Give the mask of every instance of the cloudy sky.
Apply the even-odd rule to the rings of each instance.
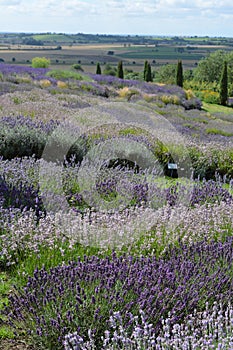
[[[51,32],[74,33],[126,34],[191,35],[226,36],[233,37],[233,5],[232,0],[108,0],[30,0],[0,0],[0,7],[1,21],[0,32]]]

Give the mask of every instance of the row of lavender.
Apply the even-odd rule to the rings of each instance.
[[[67,148],[69,143],[65,138],[64,131],[66,127],[62,128],[64,121],[51,119],[43,122],[34,117],[34,119],[22,115],[1,117],[1,135],[0,154],[5,159],[11,159],[15,157],[34,156],[41,159],[45,146],[49,143],[55,142],[50,136],[60,124],[60,135],[56,135],[56,147],[62,150]],[[228,181],[233,177],[232,162],[232,148],[230,143],[225,144],[218,141],[216,143],[213,137],[209,143],[208,147],[202,147],[195,145],[193,141],[189,143],[187,147],[194,172],[194,178],[198,178],[215,179],[216,173],[222,176],[227,176]],[[81,161],[90,148],[91,144],[99,142],[103,139],[98,134],[95,140],[87,135],[83,134],[77,138],[67,154],[68,159],[74,153],[77,161]],[[129,135],[125,136],[137,142],[144,142],[147,147],[150,143],[150,149],[156,156],[164,167],[167,163],[167,150],[166,145],[161,146],[159,142],[154,140],[152,145],[150,140],[143,134],[137,136]],[[173,155],[178,159],[183,157],[182,150]],[[102,137],[106,138],[103,131]],[[51,148],[54,146],[51,144]]]
[[[62,75],[45,68],[33,68],[26,66],[11,65],[2,63],[1,62],[0,67],[1,94],[18,90],[22,88],[13,85],[19,85],[24,82],[23,87],[27,91],[31,83],[42,88],[50,88],[55,92],[54,88],[59,87],[68,90],[86,91],[94,95],[106,97],[115,96],[119,95],[117,90],[125,87],[131,89],[128,95],[129,98],[133,96],[141,96],[147,94],[149,99],[152,96],[156,96],[157,99],[165,96],[165,100],[168,99],[167,103],[172,103],[181,105],[187,110],[195,108],[200,109],[202,104],[201,101],[193,96],[187,96],[181,88],[177,86],[166,86],[154,84],[149,84],[141,81],[121,79],[112,76],[102,75],[90,74],[84,78],[80,75],[70,74],[70,78],[68,72],[63,77]],[[8,86],[7,83],[13,83]]]
[[[172,183],[160,181],[157,176],[152,177],[141,170],[139,173],[135,174],[134,169],[107,172],[106,176],[102,173],[91,188],[87,197],[87,191],[80,189],[78,183],[78,174],[81,168],[80,164],[64,162],[62,178],[63,189],[60,196],[65,196],[68,202],[78,213],[92,208],[91,204],[88,199],[93,197],[94,193],[104,200],[113,200],[117,195],[125,190],[132,194],[128,197],[127,206],[144,206],[156,209],[166,205],[171,207],[186,203],[189,208],[208,203],[231,203],[233,199],[231,194],[232,190],[232,180],[229,185],[219,179],[215,181],[211,180],[205,181],[198,180],[185,183],[175,182]],[[43,204],[44,193],[40,188],[40,178],[39,173],[44,160],[38,160],[34,157],[28,158],[27,157],[20,159],[6,160],[0,159],[0,199],[2,208],[17,208],[22,211],[34,209],[38,218],[46,213],[46,208]],[[54,196],[56,192],[56,186],[61,186],[54,183]],[[122,178],[128,177],[130,181],[124,182]]]
[[[4,311],[9,319],[9,324],[16,329],[23,325],[39,349],[61,349],[64,341],[66,349],[87,349],[103,348],[108,349],[107,342],[114,347],[121,350],[123,345],[135,349],[144,349],[145,343],[151,348],[165,349],[170,345],[174,349],[178,349],[180,343],[184,349],[189,338],[189,348],[196,349],[199,344],[203,343],[202,349],[207,349],[211,346],[219,348],[230,349],[226,346],[232,346],[232,309],[226,309],[232,297],[232,270],[233,244],[231,236],[223,243],[210,243],[202,242],[191,246],[181,245],[168,251],[167,256],[162,259],[151,257],[116,256],[116,253],[103,259],[94,256],[52,268],[48,271],[44,268],[35,270],[33,276],[29,278],[26,286],[22,289],[16,288],[14,294],[9,297],[9,305]],[[207,321],[209,314],[204,312],[206,302],[215,309],[215,318],[218,323],[213,324]],[[114,330],[114,314],[117,310],[121,310],[121,326],[118,332]],[[140,321],[135,331],[134,318],[140,310],[144,313],[144,325]],[[184,321],[190,321],[184,332],[178,333]],[[195,310],[202,311],[201,320],[192,315]],[[93,346],[86,347],[83,343],[87,343],[89,334]],[[222,311],[218,319],[216,312],[221,304]],[[113,330],[108,330],[110,325],[107,321],[112,318]],[[136,347],[131,346],[133,337],[136,337]],[[190,335],[193,329],[200,333]],[[151,325],[149,329],[145,329],[145,323]],[[163,327],[164,318],[166,323],[165,333]],[[67,335],[75,332],[75,336]],[[217,299],[219,304],[214,304]]]

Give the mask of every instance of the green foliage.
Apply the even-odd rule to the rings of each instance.
[[[221,176],[226,176],[229,178],[233,178],[233,169],[232,165],[233,149],[231,148],[224,150],[212,149],[210,153],[206,154],[202,151],[201,151],[196,147],[188,147],[189,154],[194,172],[194,177],[196,178],[199,176],[202,180],[203,178],[210,179],[215,179],[215,174],[217,173]],[[208,130],[215,133],[223,132],[214,128]]]
[[[13,337],[15,336],[13,332],[10,328],[10,327],[5,326],[1,326],[0,329],[0,340],[3,339],[15,338]]]
[[[232,71],[233,73],[233,53],[231,52],[227,52],[222,50],[218,50],[206,57],[199,61],[198,65],[194,72],[194,79],[197,81],[201,82],[203,81],[211,83],[212,82],[219,82],[221,78],[222,70],[222,68],[224,64],[224,62],[227,62],[228,66],[229,79],[231,83],[233,80]]]
[[[203,102],[203,109],[211,114],[220,113],[221,113],[222,116],[224,116],[224,119],[228,117],[228,115],[230,119],[228,120],[232,121],[232,108],[226,107],[227,106],[222,106],[218,104],[209,104],[205,102]]]
[[[193,79],[194,77],[194,73],[192,69],[186,69],[183,73],[184,80],[188,80],[189,81]]]
[[[13,97],[13,102],[18,105],[19,104],[23,103],[22,102],[20,98],[16,96]]]
[[[224,106],[227,105],[228,97],[228,74],[227,67],[227,63],[225,60],[224,64],[220,81],[220,104]]]
[[[22,41],[23,44],[26,45],[30,45],[41,46],[45,45],[43,43],[43,41],[34,39],[33,37],[27,37],[29,38],[24,38]]]
[[[123,79],[124,79],[123,65],[122,61],[120,61],[118,62],[117,73],[117,77]]]
[[[47,75],[48,76],[58,80],[65,80],[70,79],[79,80],[83,80],[83,79],[82,75],[77,72],[75,72],[68,70],[62,70],[56,69],[58,70],[53,70],[48,72]]]
[[[69,243],[65,241],[61,242],[58,240],[54,247],[46,247],[42,245],[39,249],[38,254],[31,252],[23,257],[22,260],[19,255],[19,261],[17,269],[17,276],[15,276],[18,284],[22,286],[27,282],[27,276],[32,275],[36,268],[41,268],[45,267],[46,270],[48,270],[55,266],[74,260],[76,260],[78,256],[82,261],[85,256],[91,256],[95,254],[101,256],[100,249],[93,247],[83,246],[78,243],[71,247]],[[12,274],[15,273],[13,269]],[[59,245],[59,249],[57,248]]]
[[[206,178],[207,179],[214,178],[217,167],[217,163],[213,158],[208,155],[208,156],[205,155],[203,151],[201,151],[196,147],[190,147],[189,150],[189,154],[191,161],[194,173],[194,178],[200,177],[200,179]]]
[[[143,135],[143,130],[137,127],[127,127],[119,131],[119,135]]]
[[[219,93],[208,89],[206,90],[196,91],[196,96],[206,103],[217,104],[219,103]]]
[[[110,64],[106,64],[105,68],[103,72],[106,76],[107,75],[116,76],[117,72],[117,69],[116,68],[111,66]]]
[[[102,72],[101,71],[100,63],[98,61],[96,68],[96,74],[101,75]]]
[[[84,72],[82,71],[84,71],[81,65],[81,64],[76,63],[78,64],[73,64],[72,67],[74,69],[78,71]]]
[[[7,274],[4,272],[0,272],[0,295],[1,299],[0,304],[0,310],[2,307],[2,303],[1,305],[2,298],[6,296],[6,294],[7,296],[11,287],[11,285],[8,278]]]
[[[143,80],[143,75],[142,77],[143,73],[141,72],[136,72],[125,70],[124,74],[124,78],[126,79],[133,80]]]
[[[227,132],[223,130],[221,130],[214,128],[208,128],[207,130],[206,128],[206,133],[209,134],[221,135],[224,136],[229,137],[233,136],[233,133]]]
[[[181,86],[179,87],[183,87],[183,71],[182,62],[183,61],[179,60],[177,65],[176,80],[176,85]]]
[[[176,65],[174,64],[168,64],[159,68],[157,75],[157,79],[155,79],[161,83],[168,84],[175,84],[176,69]]]
[[[194,79],[188,81],[186,80],[184,83],[185,90],[186,89],[190,89],[194,91],[195,94],[197,92],[195,91],[207,90],[211,90],[215,92],[218,92],[219,88],[219,83],[215,81],[214,82],[198,81]]]
[[[44,57],[34,57],[32,60],[32,67],[35,68],[48,68],[50,64],[50,60]]]

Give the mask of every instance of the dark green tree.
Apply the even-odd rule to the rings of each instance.
[[[147,59],[144,63],[144,66],[143,77],[145,81],[147,69],[148,63]]]
[[[153,80],[152,76],[151,67],[150,63],[147,64],[147,69],[145,73],[145,81],[148,82],[152,82]]]
[[[176,85],[181,86],[179,87],[183,87],[183,71],[182,62],[180,59],[177,64],[176,79]]]
[[[124,79],[123,65],[122,61],[120,61],[118,62],[117,73],[117,77],[123,79]]]
[[[222,71],[220,82],[220,104],[225,106],[226,104],[227,106],[228,98],[228,74],[227,70],[228,70],[227,62],[225,60],[224,65]]]
[[[96,68],[96,74],[102,75],[100,74],[102,73],[101,70],[100,64],[98,61]]]

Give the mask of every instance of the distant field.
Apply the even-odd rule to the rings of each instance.
[[[166,38],[153,36],[149,37],[129,36],[94,35],[76,34],[78,35],[66,34],[53,34],[49,33],[28,35],[21,33],[12,35],[0,34],[0,59],[7,63],[22,64],[30,64],[33,57],[45,57],[51,59],[51,65],[55,67],[69,67],[75,63],[80,63],[86,72],[95,72],[95,68],[98,61],[102,65],[109,64],[116,66],[119,60],[123,61],[124,65],[135,71],[141,70],[145,60],[149,60],[153,69],[162,65],[177,62],[180,58],[183,63],[184,69],[191,69],[195,67],[200,59],[216,50],[232,50],[232,43],[230,38],[212,38],[205,37],[201,38],[197,37],[186,38],[170,37]],[[42,43],[41,45],[34,45],[25,44],[25,40],[35,40]]]

